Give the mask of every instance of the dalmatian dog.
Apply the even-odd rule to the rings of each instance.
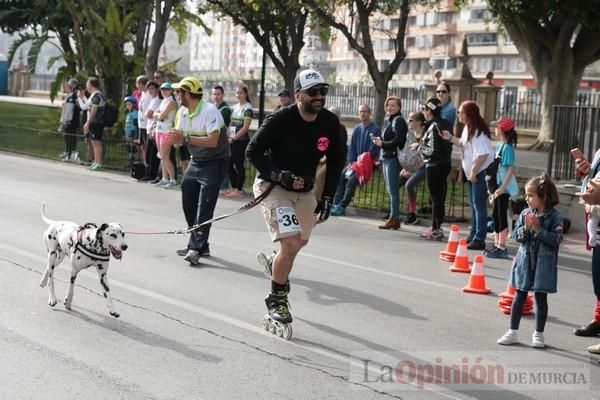
[[[81,226],[69,221],[55,221],[48,219],[45,215],[45,204],[42,203],[41,215],[45,223],[49,225],[44,234],[44,239],[48,255],[46,270],[40,282],[40,287],[48,286],[49,293],[48,304],[53,307],[57,304],[54,286],[54,270],[63,260],[65,256],[69,257],[72,266],[69,286],[67,294],[64,300],[64,307],[70,311],[72,302],[74,286],[77,275],[80,271],[92,266],[96,268],[111,317],[119,318],[119,315],[114,308],[106,275],[111,255],[120,261],[123,251],[127,250],[128,246],[124,240],[125,235],[119,223],[104,223],[99,227],[90,223]]]

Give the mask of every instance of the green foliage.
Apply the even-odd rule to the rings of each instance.
[[[170,27],[177,33],[179,44],[183,44],[186,41],[188,33],[188,24],[192,23],[203,28],[208,35],[212,35],[212,29],[206,25],[198,15],[187,10],[184,3],[176,3],[173,8],[173,13],[169,21]]]

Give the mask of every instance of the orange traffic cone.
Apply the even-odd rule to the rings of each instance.
[[[451,228],[446,248],[445,250],[440,251],[440,256],[439,256],[441,260],[450,262],[454,262],[457,249],[459,242],[459,227],[456,225],[452,225]]]
[[[503,313],[508,315],[511,311],[512,304],[515,294],[515,290],[509,283],[505,292],[499,294],[498,305]],[[533,311],[533,300],[531,295],[528,296],[523,307],[523,315],[530,315]]]
[[[482,294],[486,294],[491,292],[491,290],[485,286],[485,276],[483,262],[483,256],[477,255],[474,260],[473,267],[469,280],[468,285],[461,289],[465,292]]]
[[[461,239],[459,243],[457,251],[455,255],[454,262],[453,266],[449,270],[453,272],[457,272],[470,273],[471,271],[469,264],[466,239]]]

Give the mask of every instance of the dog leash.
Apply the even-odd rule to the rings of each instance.
[[[236,210],[230,213],[215,217],[202,223],[193,226],[189,228],[185,228],[168,231],[156,232],[139,232],[125,231],[126,234],[141,235],[150,235],[173,234],[188,234],[194,232],[202,227],[210,224],[230,217],[249,210],[253,208],[264,200],[270,193],[275,185],[274,183],[270,183],[263,193],[246,203]]]

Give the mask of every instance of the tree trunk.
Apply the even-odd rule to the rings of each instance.
[[[537,81],[537,86],[541,99],[541,127],[536,142],[530,147],[545,150],[549,148],[551,139],[553,134],[561,134],[561,132],[552,132],[553,110],[553,105],[574,105],[579,82],[583,75],[583,69],[575,69],[573,59],[567,55],[561,58],[549,60],[543,65],[537,65],[537,71],[534,75]],[[562,134],[570,134],[567,132],[562,132]]]
[[[147,52],[145,64],[145,72],[150,78],[154,71],[158,70],[158,59],[160,50],[164,42],[168,25],[169,18],[173,7],[174,0],[158,1],[155,10],[155,29]]]
[[[545,78],[538,84],[542,102],[541,107],[541,117],[542,121],[538,137],[532,147],[538,149],[548,149],[553,135],[562,134],[569,134],[569,132],[552,132],[553,109],[553,105],[574,105],[577,91],[578,82],[580,81],[582,74],[567,76],[563,74],[560,79]]]
[[[386,113],[384,107],[385,100],[387,97],[388,85],[389,81],[387,81],[383,78],[379,78],[375,83],[375,100],[373,112],[374,118],[375,123],[383,130],[383,124]]]
[[[281,75],[284,77],[285,88],[289,90],[292,96],[292,102],[294,97],[294,80],[298,71],[299,67],[298,63],[285,63],[285,71],[281,72],[280,70]]]

